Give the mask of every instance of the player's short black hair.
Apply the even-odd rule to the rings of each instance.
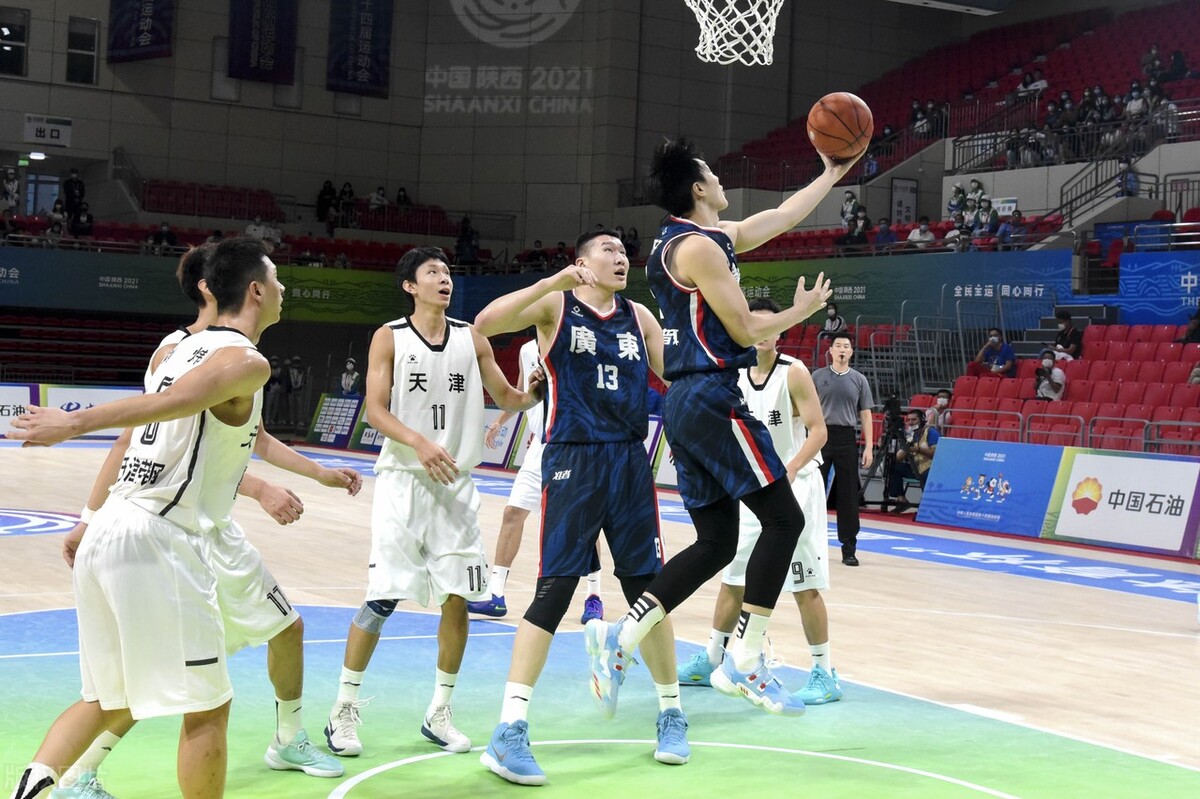
[[[411,313],[415,308],[415,296],[403,288],[404,281],[416,282],[416,273],[420,266],[431,260],[436,260],[448,265],[446,255],[440,248],[427,246],[413,248],[407,252],[399,259],[396,269],[396,285],[401,291],[404,299],[402,311],[406,314]]]
[[[252,237],[240,236],[225,239],[215,245],[205,262],[204,275],[209,290],[216,302],[218,311],[224,313],[238,313],[243,306],[246,290],[252,281],[265,281],[267,274],[267,263],[265,259],[268,252],[262,241]]]
[[[853,348],[854,342],[853,337],[848,332],[842,331],[837,333],[832,336],[830,341],[831,345],[840,339],[844,339],[848,341]]]
[[[761,311],[769,311],[773,313],[780,313],[780,306],[771,297],[756,297],[748,302],[750,312]]]
[[[204,277],[205,262],[215,248],[215,244],[204,244],[190,248],[180,257],[176,271],[176,277],[181,289],[187,298],[199,308],[203,308],[206,302],[205,298],[199,287],[199,283]]]
[[[611,237],[620,241],[621,237],[613,230],[606,228],[598,228],[590,231],[586,231],[577,238],[575,244],[575,252],[576,258],[581,257],[588,246],[596,239],[604,237]]]
[[[684,137],[665,141],[656,148],[651,160],[649,175],[645,183],[646,196],[656,205],[676,216],[686,215],[694,209],[694,198],[692,194],[692,186],[703,179],[699,161],[702,157],[692,142]]]

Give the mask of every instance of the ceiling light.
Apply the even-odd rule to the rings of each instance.
[[[28,157],[32,160],[45,160],[46,156],[44,152],[30,152]]]

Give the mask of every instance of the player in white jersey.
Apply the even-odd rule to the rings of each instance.
[[[756,344],[758,365],[739,371],[739,385],[750,412],[767,427],[778,454],[784,462],[794,494],[805,516],[805,534],[799,538],[784,587],[795,596],[814,661],[808,683],[795,694],[806,704],[821,704],[839,700],[843,693],[830,660],[827,610],[820,592],[829,586],[826,497],[820,472],[821,450],[827,439],[826,425],[811,374],[802,362],[776,352],[777,334]],[[722,662],[726,646],[736,624],[743,597],[747,562],[763,528],[753,514],[741,513],[737,554],[724,572],[713,616],[713,627],[707,648],[679,667],[680,685],[711,685],[710,675]],[[749,309],[756,313],[779,313],[779,306],[770,298],[751,299]]]
[[[514,481],[507,503],[504,509],[489,581],[490,599],[468,603],[468,612],[498,618],[506,616],[505,585],[510,568],[519,550],[525,523],[531,511],[540,507],[542,499],[541,459],[544,416],[542,404],[538,404],[526,412],[526,432],[531,435],[530,443]],[[586,579],[588,591],[581,620],[585,624],[590,618],[603,618],[603,605],[601,595],[601,573],[598,555]],[[527,390],[529,376],[540,366],[540,355],[536,338],[521,346],[518,357],[521,373],[521,388]],[[505,424],[515,416],[514,412],[506,411],[485,429],[485,443],[490,447]]]
[[[338,695],[325,731],[330,750],[341,756],[357,756],[363,749],[356,728],[360,721],[359,688],[385,622],[402,599],[442,608],[434,696],[424,716],[421,734],[445,751],[468,752],[471,742],[453,726],[450,702],[468,636],[467,601],[486,597],[488,568],[477,518],[480,501],[469,472],[483,456],[484,388],[502,409],[523,410],[536,404],[542,376],[533,375],[528,392],[511,387],[498,366],[488,340],[467,323],[446,317],[453,286],[444,254],[437,248],[417,248],[403,255],[397,267],[401,288],[413,300],[411,313],[376,330],[370,347],[365,400],[368,422],[386,437],[377,463],[367,598],[350,625]]]
[[[205,553],[217,579],[217,596],[225,628],[227,654],[232,654],[249,645],[269,644],[268,672],[276,692],[276,733],[265,759],[276,770],[300,770],[313,776],[340,777],[344,771],[338,762],[312,745],[303,729],[300,710],[303,681],[303,623],[254,546],[247,541],[239,525],[230,519],[204,539],[209,546]],[[215,244],[191,249],[180,258],[176,276],[182,291],[198,307],[197,320],[166,335],[156,348],[143,378],[146,392],[155,390],[154,371],[179,343],[216,322],[216,306],[203,281],[204,260]],[[131,718],[105,730],[60,780],[52,799],[99,799],[108,796],[98,778],[99,767],[133,725]],[[255,440],[255,454],[267,462],[356,495],[361,487],[361,475],[348,468],[328,469],[284,446],[260,427]],[[133,431],[125,429],[113,445],[95,481],[79,524],[64,538],[63,557],[73,567],[75,553],[96,510],[102,506],[116,480]],[[266,512],[280,524],[293,523],[303,513],[303,503],[293,492],[247,472],[237,489],[239,494],[256,499]]]
[[[14,422],[11,438],[45,446],[106,427],[135,428],[114,489],[94,519],[76,555],[73,577],[78,607],[83,702],[70,707],[52,725],[34,759],[19,778],[12,796],[18,799],[45,797],[59,776],[104,729],[121,719],[182,714],[177,773],[182,796],[199,799],[224,796],[227,753],[226,732],[232,691],[227,673],[224,632],[213,573],[205,559],[204,530],[228,515],[260,421],[262,390],[271,368],[255,346],[263,331],[280,319],[283,291],[274,266],[259,243],[239,238],[224,241],[214,249],[204,275],[218,308],[217,324],[179,344],[154,374],[160,390],[71,413],[32,406]]]

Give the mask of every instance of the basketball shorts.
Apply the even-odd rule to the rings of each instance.
[[[688,374],[674,382],[668,390],[664,404],[665,429],[678,477],[678,486],[685,508],[700,508],[726,497],[740,498],[786,476],[786,471],[776,452],[767,428],[750,414],[737,384],[737,371]]]
[[[783,587],[783,592],[792,593],[807,590],[826,590],[829,586],[828,553],[828,521],[824,485],[819,468],[812,463],[805,467],[812,470],[809,474],[800,473],[792,484],[793,492],[804,514],[805,527],[794,551],[790,568]],[[735,586],[745,586],[746,567],[762,530],[761,524],[749,509],[742,505],[740,512],[738,547],[734,560],[726,567],[722,577],[722,583]]]
[[[649,462],[643,443],[639,441],[545,445],[542,456],[542,480],[543,490],[540,576],[584,576],[595,569],[595,550],[599,533],[603,528],[614,563],[614,572],[619,577],[657,574],[663,566],[663,551],[656,494]]]
[[[79,549],[73,571],[79,629],[82,696],[85,701],[98,701],[105,710],[128,708],[136,719],[213,710],[231,700],[233,693],[227,670],[224,627],[218,602],[215,576],[205,560],[200,537],[122,498],[110,495],[93,520]]]
[[[442,486],[423,472],[391,470],[377,475],[372,512],[372,542],[368,573],[367,600],[412,600],[426,607],[442,605],[450,595],[456,595],[472,601],[488,598],[487,581],[489,569],[478,522],[480,499],[468,470],[464,471],[454,483]]]
[[[206,534],[204,554],[217,579],[217,599],[224,623],[227,653],[232,654],[248,646],[257,646],[269,641],[296,621],[299,616],[266,566],[259,551],[248,541],[239,525],[232,521],[224,527]]]
[[[541,499],[541,469],[542,453],[544,446],[541,441],[535,438],[528,448],[521,466],[514,479],[513,485],[507,502],[508,506],[532,512],[540,507]]]

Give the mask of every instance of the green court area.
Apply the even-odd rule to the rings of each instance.
[[[418,729],[431,692],[436,644],[436,616],[399,611],[391,619],[364,682],[362,695],[374,697],[363,711],[363,756],[343,760],[347,773],[339,780],[270,771],[261,760],[274,726],[272,691],[266,676],[264,648],[242,653],[230,661],[237,696],[231,718],[228,797],[327,797],[486,797],[531,792],[547,797],[626,795],[654,797],[763,796],[960,798],[965,797],[1149,797],[1167,799],[1200,797],[1199,772],[846,681],[844,701],[811,708],[802,718],[776,718],[703,688],[683,688],[683,703],[690,723],[691,763],[681,766],[660,765],[652,758],[657,703],[647,671],[635,667],[623,689],[617,718],[607,722],[595,711],[588,692],[581,628],[567,619],[532,699],[530,725],[535,755],[550,779],[544,788],[509,785],[480,766],[477,752],[447,755],[423,740]],[[49,611],[0,617],[0,700],[7,722],[0,733],[0,760],[7,792],[56,715],[77,697],[78,678],[73,611]],[[511,625],[477,620],[454,697],[455,724],[482,749],[497,719],[512,640]],[[174,767],[178,720],[158,719],[139,724],[106,761],[100,774],[106,788],[119,798],[177,796]],[[307,646],[305,723],[312,738],[319,739],[335,690],[351,608],[305,607]],[[806,674],[787,667],[780,672],[790,686],[800,687]],[[680,643],[680,657],[689,657],[695,646]]]

